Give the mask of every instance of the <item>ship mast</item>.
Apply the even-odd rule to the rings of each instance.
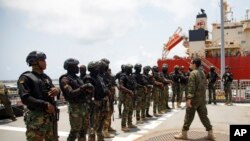
[[[225,18],[224,15],[227,9],[227,3],[225,2],[222,1],[224,0],[220,0],[221,4],[221,77],[222,77],[225,71],[225,55],[224,40],[224,22]],[[223,89],[223,85],[221,80],[221,89]]]

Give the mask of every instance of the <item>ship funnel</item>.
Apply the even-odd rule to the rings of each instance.
[[[199,14],[197,15],[196,18],[195,30],[200,29],[208,30],[207,29],[207,16],[204,9],[201,9],[201,13],[197,13]]]

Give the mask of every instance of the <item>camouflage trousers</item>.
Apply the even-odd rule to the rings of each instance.
[[[11,106],[11,102],[8,98],[8,96],[4,94],[0,94],[0,103],[4,105],[6,112],[11,118],[15,118],[15,116],[13,110]]]
[[[36,111],[29,111],[27,112],[26,112],[24,117],[24,121],[26,125],[27,130],[26,131],[26,140],[29,141],[57,141],[57,138],[54,137],[53,132],[53,123],[50,115],[44,112]]]
[[[159,108],[160,105],[159,101],[160,95],[160,91],[162,91],[158,88],[155,88],[153,91],[152,97],[153,101],[153,113],[156,114],[158,110],[159,113],[160,111],[159,112],[160,108],[159,110],[160,106]]]
[[[144,94],[144,90],[145,89],[141,88],[137,90],[137,94],[136,105],[136,120],[138,121],[142,118],[143,112],[145,113],[145,109],[144,106],[145,108],[143,101],[145,101],[144,97],[142,97],[146,94]],[[145,119],[145,114],[144,116]]]
[[[114,107],[113,105],[113,101],[112,104],[110,100],[109,100],[106,102],[110,104],[106,105],[108,106],[106,110],[108,112],[105,112],[105,117],[104,121],[103,130],[104,131],[108,132],[108,128],[109,129],[111,125],[111,121]]]
[[[122,114],[121,126],[122,128],[127,126],[125,125],[132,125],[132,121],[133,109],[133,104],[132,100],[133,102],[133,97],[127,93],[123,93],[124,98],[124,102],[123,105],[124,103],[124,108]]]
[[[67,141],[74,141],[78,138],[79,141],[85,141],[86,139],[87,129],[86,125],[88,125],[87,117],[88,104],[86,103],[69,103],[68,107],[69,119],[70,125],[71,127],[69,135],[67,139]]]
[[[178,102],[182,102],[183,96],[183,92],[186,100],[186,98],[188,93],[188,85],[186,84],[181,84],[180,87],[180,97]]]
[[[168,91],[169,87],[168,89],[168,85],[164,86],[164,89],[162,91],[162,103],[161,101],[162,105],[162,108],[160,109],[165,110],[169,107],[168,106],[169,92]]]
[[[227,103],[232,102],[232,92],[231,83],[227,83],[229,84],[224,85],[225,97],[227,99],[225,99]]]
[[[208,132],[209,131],[212,129],[212,126],[209,119],[207,115],[208,115],[207,108],[206,109],[206,104],[205,102],[202,104],[192,105],[192,107],[190,108],[186,108],[186,113],[184,123],[182,130],[184,131],[188,131],[191,124],[194,118],[195,114],[196,110],[197,111],[200,119],[202,123]]]
[[[214,83],[210,83],[208,84],[209,98],[209,102],[208,103],[214,102],[215,104],[216,102],[216,94],[215,89],[216,91],[215,84]]]
[[[146,103],[145,105],[147,110],[148,109],[149,109],[151,101],[152,95],[153,94],[149,91],[146,95],[146,101],[145,99]]]
[[[118,97],[119,95],[118,102],[118,106],[119,114],[123,113],[121,112],[122,110],[122,106],[124,102],[124,97],[122,92],[120,91],[119,90]]]
[[[95,141],[95,137],[97,134],[97,141],[103,141],[104,139],[103,132],[102,134],[104,123],[105,118],[107,112],[105,106],[106,108],[106,104],[104,104],[108,101],[103,101],[104,100],[100,101],[95,101],[93,105],[91,106],[90,107],[89,112],[90,118],[89,116],[90,121],[89,128],[90,128],[89,133],[89,141]]]
[[[179,102],[180,100],[180,84],[176,83],[178,84],[173,84],[172,86],[173,94],[172,99],[172,103],[174,103],[176,98],[176,102]]]

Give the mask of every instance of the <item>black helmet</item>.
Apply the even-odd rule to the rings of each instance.
[[[143,69],[143,71],[148,71],[148,73],[151,69],[151,67],[149,66],[144,66]]]
[[[168,65],[167,64],[163,64],[162,69],[162,71],[167,71],[168,69]]]
[[[86,70],[86,66],[85,65],[81,65],[80,68],[81,69]]]
[[[225,69],[230,69],[230,67],[228,66],[226,66]]]
[[[182,66],[181,65],[180,70],[184,70],[185,68],[186,67]]]
[[[99,63],[96,61],[93,61],[89,62],[89,63],[87,67],[89,72],[93,72],[95,69],[95,71],[98,70]]]
[[[108,70],[109,66],[106,62],[107,61],[100,60],[102,61],[98,61],[99,67],[100,67],[99,70],[101,73],[106,72]]]
[[[141,69],[142,67],[142,65],[138,63],[136,63],[134,67],[135,70]]]
[[[85,65],[81,65],[79,68],[81,73],[86,73],[86,66]]]
[[[79,61],[73,58],[71,58],[67,59],[64,63],[64,69],[67,70],[68,70],[70,66],[77,66],[79,63]]]
[[[175,71],[179,70],[179,66],[177,65],[175,65],[174,68]]]
[[[126,64],[125,68],[125,72],[128,74],[132,73],[132,71],[133,65],[129,64]]]
[[[126,64],[125,66],[125,70],[130,69],[134,68],[132,67],[134,66],[130,64]]]
[[[215,69],[215,67],[214,66],[210,66],[210,71],[214,71]]]
[[[109,65],[110,63],[110,61],[108,59],[104,58],[100,60],[102,61]]]
[[[153,66],[152,69],[154,72],[158,72],[159,70],[158,71],[158,66]]]
[[[200,67],[201,65],[201,59],[199,58],[194,58],[191,63],[196,65],[196,67]]]
[[[123,64],[121,66],[121,70],[124,71],[125,70],[125,66],[127,65]]]
[[[45,60],[46,59],[46,55],[42,52],[37,51],[33,51],[31,52],[30,52],[26,59],[27,64],[29,64],[29,66],[32,66],[33,63],[41,59],[41,60]]]

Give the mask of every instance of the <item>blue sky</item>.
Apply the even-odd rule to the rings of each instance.
[[[163,45],[179,26],[183,28],[183,34],[188,35],[188,30],[192,28],[195,22],[196,13],[200,12],[200,8],[204,8],[208,16],[208,28],[211,29],[211,22],[220,22],[220,13],[219,4],[220,0],[0,0],[0,62],[1,66],[0,71],[0,80],[16,80],[23,71],[30,70],[25,61],[27,54],[34,50],[43,51],[47,56],[47,68],[45,72],[52,78],[59,78],[59,76],[66,72],[63,68],[63,62],[68,58],[72,57],[78,59],[80,63],[87,65],[89,61],[105,58],[109,59],[111,62],[110,66],[114,73],[119,72],[121,64],[132,63],[130,64],[140,63],[143,65],[156,65],[157,59],[161,58]],[[244,18],[245,11],[250,5],[246,0],[227,0],[234,11],[234,16],[237,20]],[[169,57],[174,55],[185,56],[185,50],[181,43],[170,52]]]

